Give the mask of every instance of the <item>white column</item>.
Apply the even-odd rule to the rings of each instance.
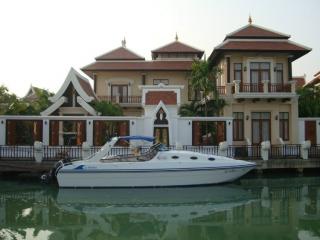
[[[47,119],[43,119],[43,123],[42,127],[43,125],[42,139],[43,139],[42,141],[44,145],[49,145],[49,138],[50,136],[49,132],[50,126],[49,128],[50,124],[50,121]]]
[[[239,94],[240,90],[240,82],[242,81],[238,80],[235,80],[233,81],[235,85],[235,94]]]
[[[93,144],[93,120],[86,120],[86,141],[91,147]]]
[[[228,145],[232,145],[233,139],[233,120],[227,120],[225,121],[226,125],[226,141]]]
[[[269,88],[268,90],[269,80],[262,80],[263,86],[263,91],[264,93],[268,93],[268,92]]]
[[[129,123],[129,133],[131,136],[134,135],[138,135],[137,132],[137,122],[134,120],[130,120]]]
[[[6,120],[4,119],[0,119],[0,145],[5,145],[6,141]]]

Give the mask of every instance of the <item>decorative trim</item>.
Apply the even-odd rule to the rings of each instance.
[[[94,116],[98,115],[96,111],[85,101],[79,96],[77,97],[77,101],[79,104],[81,106],[89,113]]]
[[[67,102],[67,98],[62,96],[61,98],[57,100],[50,106],[45,110],[39,114],[43,115],[41,116],[47,116],[51,114],[56,110],[62,105],[66,102]]]

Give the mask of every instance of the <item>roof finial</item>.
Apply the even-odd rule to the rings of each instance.
[[[126,40],[124,36],[124,39],[121,41],[122,47],[126,48]]]
[[[178,41],[178,36],[176,31],[175,41]]]
[[[252,18],[250,13],[249,15],[249,19],[248,20],[249,24],[252,24]]]

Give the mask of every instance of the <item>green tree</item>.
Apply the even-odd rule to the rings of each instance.
[[[299,117],[320,117],[320,89],[317,87],[312,88],[304,87],[306,88],[301,88],[296,91],[299,95],[299,101],[298,105],[299,111]]]
[[[201,112],[202,113],[200,104],[196,101],[192,101],[192,102],[188,104],[188,103],[181,105],[181,107],[179,109],[179,115],[183,117],[188,117],[201,116]]]
[[[94,101],[92,104],[93,108],[103,116],[122,116],[123,114],[122,108],[118,105],[107,101]]]
[[[219,94],[217,90],[216,84],[217,78],[220,76],[221,72],[220,68],[215,67],[209,62],[205,60],[198,60],[193,62],[192,67],[191,73],[189,78],[190,78],[192,88],[198,91],[200,91],[202,99],[201,98],[200,102],[204,107],[204,116],[207,117],[209,113],[213,115],[212,116],[220,114],[221,110],[225,105],[225,101],[223,99],[219,99]],[[208,125],[206,122],[206,132],[208,135]]]

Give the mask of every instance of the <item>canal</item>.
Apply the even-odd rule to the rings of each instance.
[[[0,239],[60,239],[155,239],[220,239],[244,240],[275,239],[320,239],[320,177],[314,176],[297,177],[291,176],[278,176],[258,178],[254,177],[243,178],[234,183],[214,186],[182,188],[108,189],[59,189],[55,186],[41,185],[37,180],[23,179],[16,180],[0,179]]]

